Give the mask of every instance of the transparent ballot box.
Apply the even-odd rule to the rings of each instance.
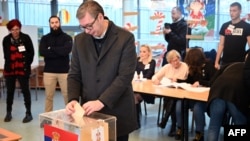
[[[95,112],[89,116],[84,116],[78,119],[74,119],[70,116],[65,113],[65,109],[60,109],[62,110],[58,110],[50,112],[40,114],[39,117],[41,133],[40,141],[116,141],[116,117],[96,112]]]

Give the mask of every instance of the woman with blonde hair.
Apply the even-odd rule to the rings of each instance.
[[[178,80],[184,80],[187,78],[188,72],[188,68],[187,64],[181,61],[182,60],[181,56],[179,52],[175,50],[172,50],[168,52],[166,56],[166,59],[168,63],[161,68],[152,78],[153,83],[157,85],[161,84],[161,80],[164,78],[170,79],[172,82],[176,82]],[[163,113],[165,113],[164,116],[158,126],[162,128],[166,128],[165,127],[169,118],[169,116],[171,116],[172,122],[171,128],[169,132],[168,136],[173,137],[175,134],[176,128],[176,124],[175,107],[176,99],[167,97],[165,97],[164,100]]]
[[[153,75],[154,75],[156,62],[155,61],[152,57],[152,52],[150,46],[143,44],[142,46],[141,44],[139,56],[137,59],[137,62],[136,71],[138,75],[142,72],[144,80],[145,79],[151,79]],[[138,93],[135,93],[134,98],[135,96],[135,101],[137,113],[137,119],[139,127],[140,127],[140,110],[141,112],[140,106],[140,102],[143,100],[148,103],[154,104],[154,100],[155,98],[154,96],[146,95],[142,95]]]

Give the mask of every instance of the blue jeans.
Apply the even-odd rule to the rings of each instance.
[[[210,114],[210,121],[208,129],[208,135],[207,133],[208,140],[206,141],[218,141],[221,127],[226,113],[228,112],[232,118],[233,123],[236,125],[246,124],[247,122],[247,118],[238,110],[234,104],[228,101],[226,101],[222,99],[216,98],[211,102],[209,106]]]
[[[197,132],[204,133],[205,121],[206,104],[205,102],[195,101],[190,101],[188,107],[189,106],[190,108],[191,103],[190,102],[195,102],[191,104],[194,104],[193,106],[193,109],[194,119],[196,127],[195,131]],[[178,100],[176,104],[176,110],[177,126],[180,127],[181,127],[182,123],[182,118],[181,120],[182,115],[181,111],[182,101],[180,100]]]

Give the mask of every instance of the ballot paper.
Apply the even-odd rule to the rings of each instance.
[[[191,84],[183,82],[181,83],[173,82],[169,79],[164,77],[161,81],[160,83],[162,84],[160,86],[172,88],[180,88],[188,91],[195,92],[205,92],[210,90],[210,88],[208,87],[201,87],[203,86],[199,87],[193,87]]]
[[[83,121],[83,117],[85,112],[84,110],[79,103],[76,103],[74,106],[75,111],[72,115],[73,118],[76,124],[81,125]]]

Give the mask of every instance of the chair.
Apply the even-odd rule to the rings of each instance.
[[[1,95],[5,93],[5,81],[3,76],[2,75],[1,73],[0,80],[0,98],[3,96]]]
[[[147,115],[147,106],[146,106],[146,102],[145,101],[143,101],[143,105],[144,105],[144,111],[146,116]],[[140,111],[141,112],[141,111]],[[141,113],[142,114],[142,113]]]
[[[162,106],[165,106],[163,105],[162,104],[162,99],[165,97],[159,97],[160,99],[158,111],[157,124],[158,126],[160,122],[160,118],[163,118],[165,113],[164,112],[163,108],[161,109]],[[191,128],[191,132],[195,131],[194,130],[194,124],[195,126],[194,119],[194,113],[192,113],[192,119]],[[189,110],[192,111],[192,109]]]
[[[143,105],[144,105],[144,113],[145,113],[145,115],[147,115],[147,105],[146,104],[148,104],[145,101],[143,101]],[[161,99],[162,97],[156,97],[156,98],[160,98],[160,103],[159,103],[159,111],[161,111],[161,101],[163,100]],[[158,115],[158,120],[159,120],[159,115]],[[157,121],[158,124],[158,121]],[[158,114],[160,114],[158,113]],[[141,111],[140,111],[141,112]]]
[[[141,104],[143,103],[144,106],[144,111],[146,116],[147,115],[147,103],[154,104],[155,98],[157,98],[157,97],[153,96],[154,97],[154,100],[153,99],[151,99],[151,97],[144,97],[142,96],[144,100],[143,100],[143,102],[141,102]],[[141,108],[141,105],[140,105]],[[141,112],[141,111],[140,111]],[[142,113],[141,114],[142,114]]]
[[[194,125],[195,123],[194,123],[194,113],[192,112],[191,132],[193,133],[194,130]],[[192,111],[192,110],[191,110]]]
[[[18,96],[19,97],[21,92],[21,88],[19,83],[17,79],[16,81],[16,84],[15,85],[17,90]]]
[[[144,106],[145,115],[147,115],[147,111],[146,102],[144,101],[142,102]],[[140,104],[140,110],[139,108],[140,112],[139,110],[140,115],[142,115],[142,111],[141,108],[142,110],[141,106],[141,102]]]
[[[164,115],[164,114],[162,106],[163,106],[162,103],[162,101],[163,97],[159,97],[159,103],[158,112],[157,121],[157,125],[159,125],[160,121],[160,114],[162,119]],[[161,108],[162,108],[162,109],[161,110]]]

